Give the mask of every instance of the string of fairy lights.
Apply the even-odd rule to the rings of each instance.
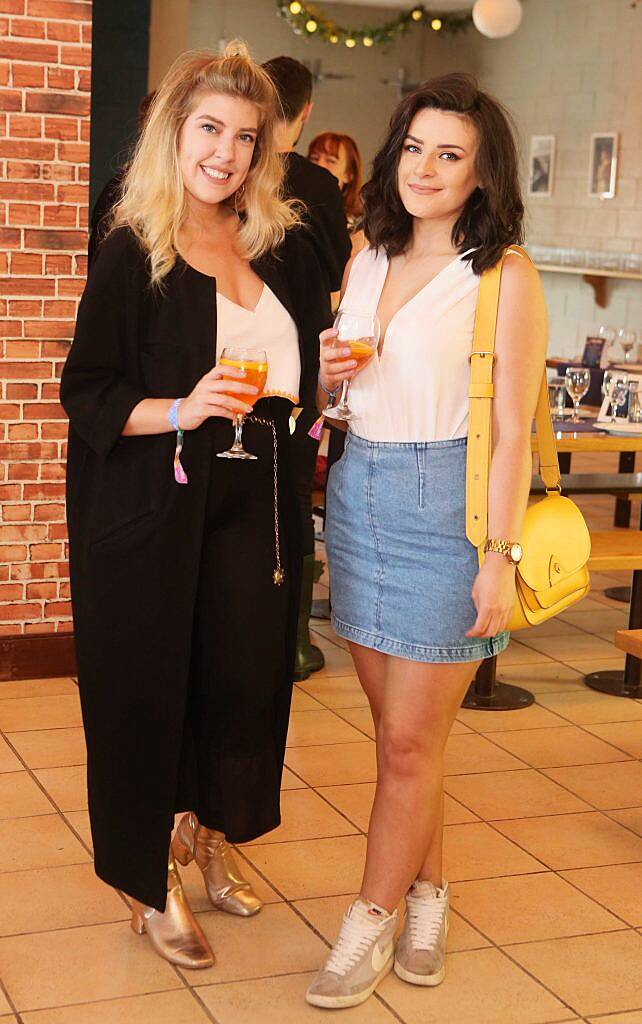
[[[377,25],[363,25],[357,28],[343,26],[322,12],[317,5],[310,5],[300,0],[276,0],[277,11],[287,22],[297,35],[319,38],[332,45],[342,44],[350,49],[360,46],[368,48],[393,42],[397,36],[406,32],[414,26],[422,25],[435,32],[455,33],[465,31],[472,23],[471,13],[445,13],[431,12],[422,4],[417,4],[384,23]]]

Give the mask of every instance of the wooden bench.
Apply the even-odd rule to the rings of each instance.
[[[642,531],[624,528],[591,533],[591,553],[588,565],[590,571],[600,572],[632,570],[633,575],[629,621],[629,630],[619,632],[624,635],[638,633],[642,638]],[[462,705],[467,708],[494,710],[513,710],[529,706],[534,700],[533,695],[522,687],[496,682],[496,657],[483,661]],[[642,696],[641,674],[642,670],[642,656],[624,648],[627,652],[624,670],[611,670],[592,673],[584,677],[584,681],[590,688],[616,696],[637,698]]]
[[[617,630],[615,634],[615,646],[639,659],[642,659],[642,629],[628,629],[626,630]]]

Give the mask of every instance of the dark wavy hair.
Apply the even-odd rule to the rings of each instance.
[[[413,219],[403,204],[398,189],[397,170],[404,142],[415,114],[426,108],[465,115],[476,128],[478,140],[475,168],[484,187],[474,189],[452,229],[452,243],[459,253],[474,248],[470,257],[474,273],[480,274],[497,262],[506,246],[522,242],[524,209],[519,181],[518,156],[511,116],[498,100],[481,90],[473,77],[462,73],[451,73],[426,81],[402,101],[392,115],[388,135],[374,158],[372,176],[362,190],[364,209],[364,230],[369,243],[376,248],[383,247],[390,258],[403,252],[411,240]]]

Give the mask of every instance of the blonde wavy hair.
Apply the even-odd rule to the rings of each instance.
[[[278,106],[277,94],[270,77],[250,56],[244,44],[234,40],[220,56],[208,51],[187,51],[178,57],[160,84],[150,108],[131,162],[125,174],[121,199],[115,207],[112,228],[128,225],[148,255],[152,284],[159,285],[175,264],[178,252],[178,236],[187,214],[187,199],[179,162],[178,138],[181,127],[201,96],[210,92],[248,100],[257,107],[259,115],[258,134],[242,197],[237,194],[228,200],[242,216],[238,236],[238,251],[245,259],[253,259],[280,244],[287,229],[298,223],[297,202],[284,199],[282,193],[283,163],[277,151],[274,137]]]

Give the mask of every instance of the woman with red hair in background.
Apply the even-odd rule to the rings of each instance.
[[[343,197],[348,226],[352,241],[352,256],[363,247],[365,241],[362,229],[363,210],[360,195],[362,183],[362,162],[356,142],[348,135],[327,131],[316,136],[308,146],[308,159],[328,170],[338,181]]]

